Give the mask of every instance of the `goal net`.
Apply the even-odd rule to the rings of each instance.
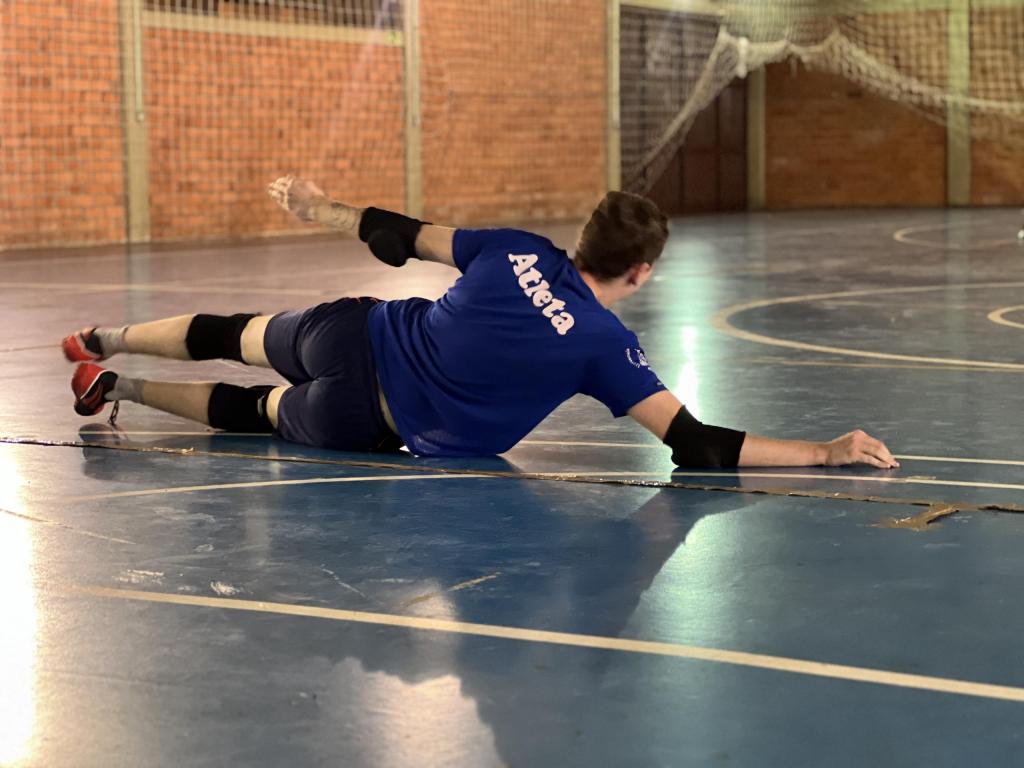
[[[836,0],[829,2],[805,0],[709,2],[705,0],[672,0],[667,3],[623,5],[621,13],[623,162],[624,185],[644,192],[685,138],[688,127],[730,81],[777,61],[798,60],[810,68],[839,74],[877,94],[902,103],[933,120],[950,124],[954,131],[1004,142],[1024,144],[1024,1],[925,0]]]

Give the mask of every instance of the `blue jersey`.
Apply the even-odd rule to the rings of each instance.
[[[420,298],[383,302],[371,311],[369,331],[381,386],[401,438],[414,454],[442,456],[494,455],[510,449],[565,400],[580,392],[603,402],[617,418],[640,401],[665,388],[651,370],[636,337],[612,312],[602,307],[564,251],[537,234],[508,230],[458,230],[453,237],[454,263],[463,274],[443,297],[434,302]]]

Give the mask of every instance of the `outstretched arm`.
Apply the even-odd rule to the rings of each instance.
[[[304,221],[318,223],[356,237],[360,237],[360,226],[366,209],[355,207],[330,199],[315,183],[285,175],[269,185],[268,192],[279,206]],[[454,228],[423,224],[416,235],[414,243],[415,257],[455,267],[452,251]],[[381,257],[380,246],[371,241],[370,248],[381,260],[393,263]],[[384,249],[391,244],[385,243]]]
[[[883,443],[860,430],[854,431],[828,442],[815,442],[771,439],[747,434],[741,437],[737,433],[723,434],[732,430],[721,430],[722,436],[714,431],[720,428],[703,426],[691,418],[686,421],[696,426],[672,430],[694,440],[741,440],[737,466],[796,466],[866,464],[881,468],[896,468],[899,464]],[[674,441],[681,439],[679,434],[669,435],[670,428],[680,415],[683,406],[677,398],[668,391],[661,391],[643,400],[628,411],[629,415],[663,441],[668,437]],[[673,458],[691,451],[680,451],[679,446],[670,445],[673,449]],[[701,462],[699,466],[711,466],[709,462]]]

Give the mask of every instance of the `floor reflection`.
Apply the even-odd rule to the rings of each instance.
[[[33,525],[30,521],[0,512],[0,682],[0,764],[12,764],[26,757],[33,734],[36,712],[35,692],[36,638],[38,620],[35,589],[33,583]],[[11,450],[0,451],[0,509],[18,513],[23,513],[20,492],[23,483]]]

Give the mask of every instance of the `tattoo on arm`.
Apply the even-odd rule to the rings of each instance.
[[[327,204],[316,206],[313,210],[313,216],[314,220],[331,228],[345,232],[354,236],[358,236],[360,222],[363,214],[363,209],[350,206],[337,201],[331,201]]]

